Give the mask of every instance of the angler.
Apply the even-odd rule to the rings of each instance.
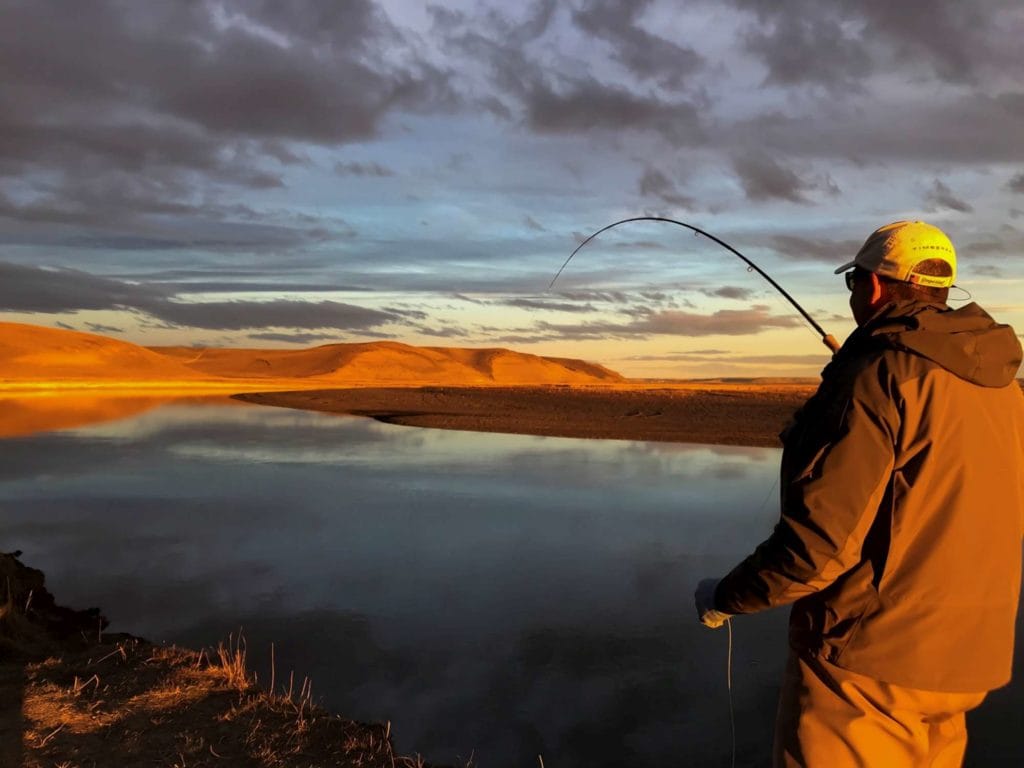
[[[1021,344],[1010,326],[997,323],[974,302],[954,311],[945,303],[957,271],[953,245],[941,230],[919,221],[900,221],[875,230],[851,262],[839,268],[850,291],[850,307],[858,326],[822,373],[822,383],[784,432],[780,484],[780,518],[771,536],[722,579],[702,579],[695,593],[698,616],[705,625],[718,628],[731,617],[792,603],[788,659],[776,722],[774,766],[818,768],[960,766],[966,747],[965,713],[981,704],[988,692],[1010,682],[1021,575],[1022,522],[1024,518],[1024,395],[1015,379],[1022,359]]]

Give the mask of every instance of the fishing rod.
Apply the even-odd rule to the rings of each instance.
[[[840,345],[834,336],[825,332],[823,328],[811,317],[797,301],[768,274],[742,253],[721,239],[695,226],[671,218],[652,216],[639,216],[620,220],[601,228],[582,241],[564,262],[549,284],[549,291],[574,256],[592,240],[602,233],[622,224],[639,221],[648,221],[665,222],[683,227],[707,238],[728,250],[747,264],[749,270],[754,270],[788,300],[820,336],[823,343],[834,353],[838,351]]]

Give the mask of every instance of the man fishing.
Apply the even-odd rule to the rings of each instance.
[[[956,274],[955,250],[943,231],[920,221],[900,221],[875,230],[851,262],[839,268],[850,291],[850,307],[858,326],[822,373],[822,383],[782,434],[781,516],[771,536],[721,580],[703,579],[696,591],[697,614],[706,626],[719,627],[732,616],[792,603],[789,658],[780,696],[774,747],[774,765],[843,768],[847,766],[961,766],[966,744],[965,713],[981,704],[987,692],[1010,681],[1021,572],[1021,544],[1024,527],[1024,397],[1015,379],[1023,354],[1013,328],[997,323],[974,302],[954,311],[945,303]]]

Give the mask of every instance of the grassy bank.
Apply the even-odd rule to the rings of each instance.
[[[58,606],[44,585],[43,573],[23,565],[16,554],[0,554],[0,583],[6,584],[6,599],[0,606],[0,765],[30,768],[147,767],[196,768],[202,766],[257,768],[336,766],[404,768],[427,765],[421,758],[394,755],[389,725],[358,723],[330,713],[315,704],[309,680],[275,679],[262,688],[247,668],[244,642],[232,637],[214,650],[156,646],[138,638],[103,633],[106,622],[98,610],[75,611]]]

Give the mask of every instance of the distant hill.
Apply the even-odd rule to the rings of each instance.
[[[192,380],[202,378],[201,374],[183,365],[177,360],[157,353],[140,346],[99,335],[18,323],[0,323],[0,381],[109,380],[153,381],[158,380]]]
[[[297,350],[171,347],[143,347],[99,335],[24,324],[0,323],[0,383],[79,381],[87,383],[120,382],[237,382],[309,384],[319,387],[366,386],[580,384],[623,382],[623,376],[602,366],[573,359],[542,357],[499,348],[486,349],[418,347],[392,342],[333,344]]]
[[[322,385],[339,384],[406,385],[411,384],[478,385],[499,384],[581,384],[624,380],[621,375],[602,366],[574,359],[548,358],[498,348],[486,349],[432,347],[417,347],[395,342],[371,342],[325,345],[303,350],[281,350],[214,348],[205,349],[154,347],[149,349],[179,361],[192,370],[217,377],[314,379]]]

